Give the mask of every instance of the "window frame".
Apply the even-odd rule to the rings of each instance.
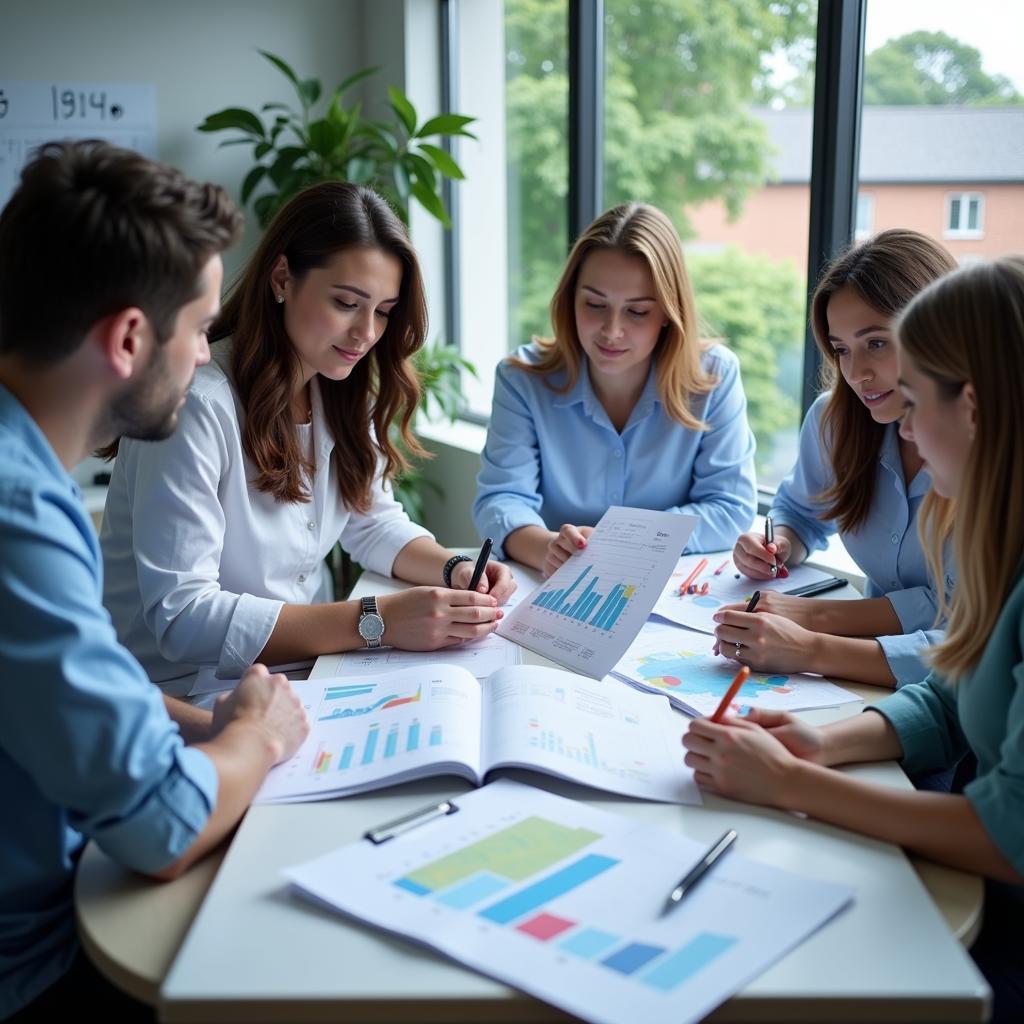
[[[970,190],[968,191],[951,191],[946,193],[944,206],[943,239],[959,239],[976,240],[984,238],[984,226],[985,192]],[[959,220],[961,225],[968,221],[969,215],[970,203],[976,200],[978,215],[978,227],[973,229],[961,226],[951,227],[951,214],[954,201],[960,201],[960,215]]]

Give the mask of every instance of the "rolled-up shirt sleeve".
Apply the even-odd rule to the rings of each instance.
[[[780,484],[775,494],[769,514],[776,526],[784,525],[793,530],[809,552],[826,548],[829,539],[836,531],[835,522],[819,518],[823,508],[818,496],[831,484],[832,474],[820,434],[820,422],[827,396],[821,396],[810,409],[801,427],[798,459],[790,473]]]
[[[540,492],[541,464],[535,420],[524,395],[515,385],[515,379],[526,372],[501,364],[497,367],[491,413],[486,442],[481,457],[481,467],[477,482],[477,494],[473,508],[473,519],[480,537],[492,537],[495,557],[505,558],[504,542],[514,530],[533,525],[548,529],[540,512],[544,500]]]
[[[687,502],[668,510],[698,516],[699,520],[684,551],[712,551],[732,547],[737,535],[751,528],[757,508],[757,495],[754,463],[755,441],[747,419],[747,402],[742,386],[738,359],[730,355],[718,358],[715,370],[720,380],[708,397],[703,417],[708,429],[702,433],[698,452],[694,461]]]
[[[192,391],[180,414],[178,427],[172,437],[160,443],[124,442],[117,461],[126,460],[125,471],[131,515],[132,542],[144,621],[154,636],[160,656],[172,662],[216,667],[218,675],[227,679],[239,675],[254,662],[271,636],[284,602],[256,595],[230,592],[220,586],[220,565],[227,522],[219,491],[223,468],[229,456],[217,412],[205,397]]]
[[[378,467],[378,474],[371,487],[369,509],[364,513],[352,513],[339,539],[345,551],[364,568],[388,576],[392,575],[393,565],[398,554],[408,543],[421,537],[433,538],[429,531],[411,521],[402,505],[394,496],[391,484],[382,477],[382,462]]]
[[[906,634],[883,636],[876,638],[879,644],[896,681],[897,688],[921,681],[930,673],[930,667],[925,659],[926,652],[933,646],[941,642],[944,636],[944,630],[915,630]]]
[[[69,531],[67,514],[38,493],[25,493],[26,514],[4,524],[0,537],[0,557],[6,590],[18,597],[5,611],[4,654],[6,681],[0,688],[0,744],[51,803],[67,810],[69,825],[93,839],[118,862],[142,872],[155,873],[178,859],[201,832],[216,802],[218,781],[214,765],[202,751],[186,748],[175,724],[168,717],[160,692],[150,684],[136,660],[117,642],[114,630],[100,603],[98,553],[93,553],[85,537]]]

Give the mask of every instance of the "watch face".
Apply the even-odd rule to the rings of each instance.
[[[384,623],[382,618],[378,615],[367,613],[362,616],[358,623],[358,631],[361,637],[366,640],[377,640],[383,635],[384,629]]]

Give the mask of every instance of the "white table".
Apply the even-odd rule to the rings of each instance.
[[[158,887],[127,875],[90,846],[80,868],[75,900],[86,950],[112,979],[137,996],[152,1001],[154,987],[167,974],[161,994],[160,1018],[169,1021],[314,1021],[340,1018],[353,1021],[562,1020],[565,1014],[416,947],[309,905],[290,895],[280,869],[359,838],[368,827],[422,805],[468,789],[460,780],[429,780],[338,801],[252,807],[220,865],[206,861],[172,884]],[[709,841],[730,826],[740,831],[745,855],[788,869],[853,885],[858,893],[853,906],[718,1010],[713,1020],[853,1020],[980,1021],[984,1016],[987,989],[956,936],[971,938],[980,921],[982,883],[976,877],[931,865],[925,877],[946,912],[944,916],[899,848],[792,815],[706,796],[704,808],[683,808],[619,798],[543,777],[522,775],[533,784]],[[895,763],[849,768],[859,776],[892,786],[910,786]],[[354,594],[384,593],[401,585],[366,574]],[[217,875],[169,973],[174,953],[215,870]],[[809,714],[818,722],[859,711],[861,704]],[[857,687],[870,700],[883,693],[875,687]],[[525,651],[528,663],[543,661]]]

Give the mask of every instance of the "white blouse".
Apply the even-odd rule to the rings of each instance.
[[[350,511],[341,498],[332,452],[335,444],[325,421],[319,387],[312,387],[312,425],[296,429],[311,433],[316,468],[310,502],[284,503],[250,485],[257,472],[242,448],[240,424],[243,413],[226,371],[230,349],[227,343],[216,346],[214,359],[197,371],[173,437],[158,443],[122,440],[108,492],[100,538],[104,559],[104,600],[120,639],[167,694],[187,695],[201,669],[225,679],[237,678],[266,645],[284,603],[309,604],[331,599],[324,559],[337,541],[365,569],[389,575],[398,552],[414,539],[431,534],[411,521],[379,474],[372,486],[370,507],[365,514]]]

